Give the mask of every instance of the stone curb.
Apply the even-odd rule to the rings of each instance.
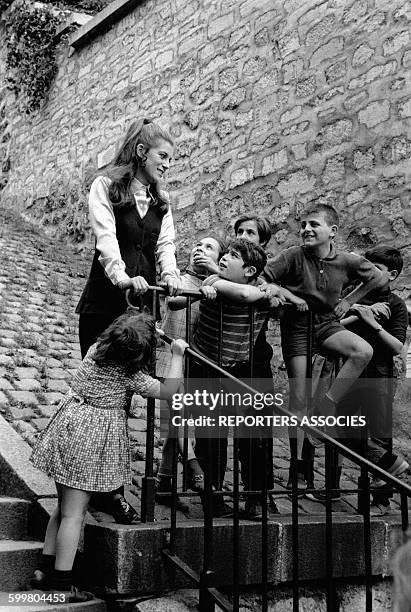
[[[54,482],[33,466],[29,460],[32,450],[30,446],[26,443],[4,418],[0,416],[0,487],[2,494],[29,500],[33,502],[29,511],[29,530],[31,535],[42,541],[48,521],[55,505],[56,493]]]
[[[20,496],[26,499],[33,501],[39,498],[56,498],[56,493],[54,482],[33,466],[29,459],[31,455],[32,449],[11,426],[4,418],[0,416],[0,487],[4,495]]]

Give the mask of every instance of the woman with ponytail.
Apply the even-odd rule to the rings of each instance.
[[[96,239],[96,247],[89,277],[76,310],[79,315],[79,332],[82,357],[105,329],[126,310],[125,290],[130,289],[139,297],[141,306],[152,304],[151,295],[145,294],[149,285],[156,285],[156,259],[159,265],[162,280],[167,284],[169,295],[174,296],[180,292],[181,283],[175,257],[175,232],[167,194],[161,188],[173,154],[173,141],[168,131],[148,119],[140,119],[131,124],[112,164],[92,182],[89,198],[90,223]],[[120,488],[109,495],[110,504],[104,503],[102,508],[110,511],[117,522],[129,523],[137,518],[137,514],[124,498],[124,489]]]

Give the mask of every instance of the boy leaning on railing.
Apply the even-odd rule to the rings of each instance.
[[[300,234],[303,242],[302,246],[288,248],[275,258],[269,260],[264,272],[266,279],[270,282],[279,283],[305,301],[312,312],[314,338],[319,348],[330,354],[343,357],[345,362],[335,380],[317,408],[317,412],[325,416],[334,415],[338,403],[344,396],[372,357],[372,347],[360,337],[341,326],[340,320],[352,305],[373,289],[383,284],[384,278],[378,269],[364,258],[350,253],[338,252],[334,245],[334,239],[338,231],[339,218],[335,208],[315,202],[302,214]],[[290,403],[291,411],[301,417],[306,413],[306,381],[308,346],[308,317],[306,312],[297,312],[287,309],[281,319],[281,339],[283,355],[290,383]],[[291,489],[292,473],[297,472],[298,489],[303,496],[306,488],[307,469],[302,455],[304,431],[297,429],[297,461],[290,464],[290,477],[288,485]],[[361,281],[361,285],[341,301],[342,289],[355,281]]]
[[[400,354],[404,346],[408,322],[408,316],[406,304],[400,297],[391,291],[390,285],[401,273],[403,266],[403,260],[399,249],[383,245],[368,250],[365,254],[366,259],[371,262],[388,277],[385,285],[371,292],[358,303],[354,304],[341,323],[348,329],[368,342],[373,347],[373,356],[350,391],[338,407],[339,414],[361,412],[367,417],[368,439],[362,442],[354,438],[347,432],[345,443],[396,478],[409,468],[407,461],[392,452],[392,416],[394,393],[394,368],[393,357]],[[390,501],[393,492],[382,480],[374,478],[372,482],[373,496],[370,512],[371,516],[383,516],[391,510]],[[332,480],[332,489],[339,489],[341,466],[333,467]],[[325,493],[316,492],[309,496],[316,501],[325,501]],[[340,492],[334,492],[334,500],[340,497]],[[365,441],[366,449],[362,448]]]
[[[251,325],[248,305],[254,304],[253,317],[253,328],[254,342],[262,328],[270,309],[270,304],[266,294],[260,291],[258,278],[265,266],[267,259],[265,252],[260,246],[244,240],[236,240],[230,246],[229,250],[220,260],[218,274],[211,276],[203,282],[202,290],[208,299],[200,303],[200,311],[198,325],[193,340],[193,348],[216,364],[220,361],[223,368],[239,379],[250,376],[250,341]],[[196,445],[195,452],[203,471],[208,473],[212,486],[217,490],[221,490],[227,466],[227,433],[220,430],[220,438],[210,438],[209,433],[197,428],[196,433]],[[248,463],[249,456],[245,451],[242,455],[241,473],[245,490],[261,490],[263,476],[261,466]],[[220,517],[231,513],[224,503],[222,496],[216,496],[213,500],[213,516]],[[258,495],[255,499],[247,498],[246,513],[251,518],[258,518],[261,502]],[[204,368],[194,360],[190,367],[191,378],[204,378]],[[286,299],[294,299],[301,302],[289,292],[283,291],[283,295],[274,301],[271,306],[278,305]],[[218,295],[222,300],[222,315],[220,320],[220,304],[214,300]],[[209,464],[210,453],[213,461],[210,471]],[[272,290],[280,293],[280,288],[276,286]],[[249,441],[240,439],[240,445]],[[272,390],[272,379],[270,379],[270,390]]]

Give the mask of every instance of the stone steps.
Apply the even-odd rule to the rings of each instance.
[[[85,529],[85,564],[88,584],[108,594],[114,592],[124,596],[141,595],[186,587],[192,584],[182,573],[165,564],[162,552],[166,547],[169,534],[169,522],[165,521],[148,524],[129,526],[112,523],[88,524]],[[363,521],[361,516],[350,516],[345,513],[334,512],[333,517],[332,543],[334,576],[341,579],[355,577],[360,579],[364,576]],[[300,516],[299,531],[299,567],[301,580],[316,581],[324,579],[326,575],[326,548],[324,515]],[[268,581],[275,584],[288,583],[293,579],[293,559],[292,516],[277,515],[268,524]],[[390,560],[393,552],[402,541],[401,517],[398,513],[390,516],[371,519],[372,576],[390,575]],[[251,521],[240,520],[240,583],[243,587],[261,582],[261,556],[262,542],[261,525]],[[231,521],[217,518],[214,522],[213,540],[215,555],[213,565],[220,585],[229,589],[232,584],[233,525]],[[204,529],[203,522],[194,520],[179,523],[176,530],[175,553],[197,573],[201,572]]]
[[[30,505],[30,502],[20,499],[8,497],[2,497],[0,500],[0,540],[4,539],[17,540],[23,539],[27,537],[28,521],[28,513]]]
[[[16,541],[9,539],[4,539],[0,541],[0,589],[4,591],[26,590],[33,573],[38,564],[43,546],[41,542],[25,540]]]

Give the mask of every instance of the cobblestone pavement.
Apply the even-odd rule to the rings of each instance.
[[[85,280],[91,258],[82,256],[73,248],[63,244],[54,238],[46,236],[19,219],[14,218],[0,209],[0,412],[26,442],[32,446],[39,432],[46,427],[68,385],[71,377],[80,363],[80,353],[77,334],[77,318],[74,311]],[[128,493],[132,502],[139,508],[140,503],[141,481],[144,471],[146,423],[144,404],[136,399],[129,423],[133,473],[133,485]],[[284,493],[277,499],[280,512],[291,512],[291,503],[283,488],[288,476],[288,443],[284,440],[276,440],[274,446],[275,485]],[[358,479],[358,469],[345,468],[342,486],[351,489]],[[299,506],[304,513],[321,513],[325,510],[320,504],[304,499]],[[348,496],[336,505],[336,510],[353,513],[355,505],[355,496]],[[190,518],[201,517],[202,513],[198,497],[189,498]],[[315,467],[316,482],[321,485],[324,481],[323,461],[319,460]],[[161,444],[158,431],[156,431],[154,457],[157,464],[161,454]],[[159,505],[156,510],[156,519],[168,518],[169,509]],[[229,490],[232,479],[232,471],[228,469],[226,486]]]

